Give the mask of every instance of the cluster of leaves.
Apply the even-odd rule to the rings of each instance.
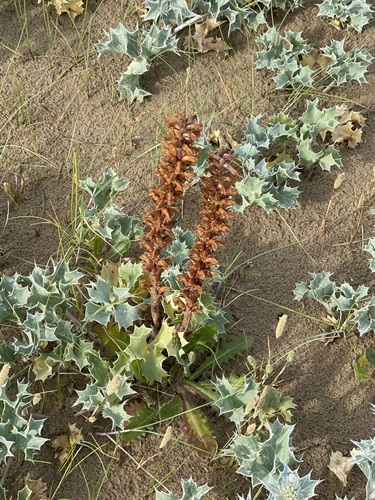
[[[363,27],[369,22],[372,17],[372,13],[374,12],[365,0],[325,0],[320,4],[318,4],[320,16],[326,16],[332,19],[331,24],[338,29],[345,27],[348,31],[353,30],[358,32],[362,32]]]
[[[149,30],[143,29],[141,33],[141,40],[138,45],[138,27],[132,32],[128,31],[121,22],[115,29],[110,29],[107,35],[109,39],[107,42],[101,42],[96,45],[100,57],[109,52],[124,54],[133,59],[125,72],[123,73],[118,81],[118,86],[120,93],[120,99],[127,99],[131,102],[137,99],[142,102],[145,96],[150,95],[150,93],[141,88],[139,80],[141,75],[148,71],[149,65],[156,58],[167,52],[178,53],[177,44],[177,38],[172,35],[172,29],[170,26],[158,28],[154,23]]]
[[[122,209],[116,204],[114,200],[117,195],[124,192],[129,183],[119,177],[111,168],[108,171],[104,172],[101,178],[96,182],[89,178],[80,182],[80,189],[89,196],[88,202],[81,211],[79,219],[80,221],[75,230],[75,238],[80,242],[88,246],[94,257],[98,257],[104,250],[105,260],[118,260],[130,247],[132,241],[139,239],[142,229],[135,217],[125,215]]]
[[[243,212],[246,207],[254,205],[260,206],[269,212],[276,204],[287,209],[296,207],[299,194],[298,188],[289,185],[290,181],[299,181],[301,169],[308,168],[317,163],[324,170],[329,171],[332,166],[342,167],[340,155],[337,149],[331,144],[318,143],[318,139],[322,136],[326,137],[327,132],[332,132],[339,123],[343,110],[336,106],[325,109],[319,109],[319,99],[313,101],[307,101],[307,109],[297,121],[282,112],[270,118],[268,124],[263,126],[261,122],[262,116],[249,117],[243,143],[234,149],[238,156],[238,160],[243,170],[243,179],[237,182],[236,187],[241,197],[241,202],[234,206],[235,211]],[[295,149],[298,153],[298,159],[292,156]]]
[[[310,273],[311,278],[310,282],[302,282],[297,284],[294,292],[295,300],[301,300],[307,298],[314,299],[325,307],[333,322],[335,330],[340,331],[345,331],[350,329],[350,325],[355,326],[355,328],[361,336],[370,331],[374,331],[375,325],[375,297],[369,295],[368,287],[361,285],[355,289],[348,283],[344,283],[338,286],[335,282],[331,280],[332,273],[326,272]]]
[[[238,430],[245,429],[245,434],[248,435],[256,431],[258,432],[267,427],[269,421],[273,420],[278,415],[282,416],[285,421],[290,422],[291,418],[291,409],[295,408],[295,405],[290,397],[282,395],[280,391],[270,385],[265,385],[260,382],[256,382],[253,377],[236,377],[233,375],[228,379],[224,376],[220,379],[218,378],[214,384],[219,397],[214,404],[219,408],[220,415],[229,414],[229,420],[235,423]]]
[[[257,39],[258,43],[264,46],[263,50],[257,52],[257,67],[271,69],[279,73],[273,78],[276,84],[276,90],[289,86],[296,88],[301,86],[312,87],[316,81],[321,85],[334,84],[339,85],[352,81],[356,81],[361,84],[366,82],[365,75],[368,66],[373,58],[365,49],[357,49],[346,52],[344,48],[344,41],[332,40],[330,45],[318,50],[309,45],[299,32],[287,31],[283,37],[275,28],[271,27]]]
[[[10,368],[10,364],[5,364],[0,373],[1,382],[0,387],[0,441],[1,445],[0,456],[0,461],[6,463],[15,453],[22,452],[26,460],[33,460],[35,454],[47,440],[41,437],[41,433],[45,419],[34,419],[30,414],[30,409],[33,403],[33,394],[29,391],[30,387],[29,383],[17,382],[17,392],[16,399],[10,399],[7,394],[10,388],[11,380],[8,376]]]
[[[369,288],[363,284],[354,289],[347,281],[340,285],[331,280],[332,273],[324,271],[319,273],[310,273],[311,278],[310,282],[302,282],[297,284],[294,291],[295,300],[312,299],[325,306],[328,315],[323,320],[323,329],[340,337],[349,332],[354,332],[361,336],[369,332],[375,332],[375,297],[369,293]],[[353,362],[355,376],[360,381],[367,380],[372,377],[375,365],[375,350],[368,346],[358,355],[358,359]],[[370,254],[370,271],[375,272],[375,238],[370,238],[368,244],[364,246],[364,250]],[[369,212],[375,214],[374,209]]]
[[[237,472],[251,479],[253,489],[260,485],[269,493],[268,500],[274,500],[302,499],[307,500],[315,496],[315,488],[321,481],[311,479],[311,473],[300,478],[297,469],[291,469],[301,461],[294,453],[294,448],[291,442],[291,436],[294,426],[282,424],[278,420],[268,425],[268,432],[263,434],[257,433],[249,435],[243,435],[235,433],[228,448],[221,451],[221,456],[234,458],[239,466]],[[182,481],[183,491],[182,499],[191,499],[198,500],[204,497],[211,489],[208,485],[199,486],[191,480]],[[156,500],[178,500],[177,495],[156,492]],[[251,489],[245,499],[252,500]],[[238,500],[246,500],[238,494]]]
[[[92,342],[86,339],[87,330],[69,311],[77,311],[76,297],[79,292],[79,282],[84,275],[78,271],[70,271],[64,261],[53,263],[52,270],[35,267],[29,276],[21,276],[16,274],[12,277],[3,276],[0,282],[0,322],[8,324],[20,331],[12,344],[0,343],[0,362],[15,365],[24,362],[31,363],[36,380],[44,380],[52,375],[54,368],[61,366],[70,367],[73,363],[81,370],[87,369],[94,382],[90,382],[84,391],[78,392],[79,397],[77,404],[82,404],[85,410],[91,410],[95,413],[100,412],[111,419],[113,427],[118,426],[122,427],[124,422],[128,417],[119,403],[124,396],[133,393],[127,381],[130,375],[126,370],[127,366],[120,357],[112,363],[104,361]],[[108,388],[114,379],[118,380],[120,386],[108,395]]]
[[[140,76],[148,71],[150,63],[166,52],[180,53],[177,45],[178,41],[176,33],[185,27],[197,21],[211,20],[214,28],[219,25],[219,18],[227,21],[229,34],[245,25],[254,31],[261,25],[267,23],[265,15],[271,8],[293,9],[301,4],[301,0],[261,0],[247,5],[247,2],[221,0],[217,1],[195,0],[190,8],[185,0],[174,1],[168,0],[146,0],[147,13],[143,21],[153,22],[150,29],[142,29],[139,34],[138,26],[133,32],[128,31],[121,23],[114,29],[107,31],[108,41],[96,43],[96,47],[100,57],[108,53],[117,53],[126,55],[133,60],[117,82],[121,99],[126,99],[130,102],[137,100],[141,102],[150,93],[142,88],[140,84]],[[217,45],[213,43],[212,48],[217,49]]]

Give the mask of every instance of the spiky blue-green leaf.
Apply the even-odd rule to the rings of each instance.
[[[334,128],[338,123],[337,117],[343,114],[337,106],[320,110],[318,106],[319,104],[319,99],[317,98],[313,101],[307,101],[307,108],[300,118],[300,120],[303,124],[301,128],[301,138],[314,141],[323,130],[330,128]]]
[[[364,0],[324,0],[322,3],[318,4],[319,10],[319,16],[326,16],[333,19],[336,19],[345,24],[348,31],[353,29],[360,33],[364,26],[369,22],[372,17],[373,11],[368,3]]]
[[[103,325],[107,325],[114,310],[112,304],[103,305],[101,304],[96,304],[92,302],[88,302],[85,306],[85,319],[84,317],[85,322],[92,322],[94,321]]]
[[[100,42],[95,45],[99,53],[99,57],[100,57],[107,53],[117,53],[124,54],[132,58],[136,58],[138,55],[138,28],[137,26],[133,32],[127,30],[121,22],[117,27],[113,29],[111,28],[106,34],[109,40],[106,42]]]
[[[22,283],[22,277],[17,273],[11,277],[4,275],[0,281],[0,320],[1,322],[10,320],[17,321],[23,307],[26,305],[31,293],[27,285]]]
[[[285,184],[279,186],[275,189],[270,189],[270,194],[271,192],[274,199],[275,199],[279,206],[288,210],[294,209],[298,204],[298,197],[300,193],[297,187],[292,187]]]
[[[295,32],[290,30],[285,33],[285,39],[287,42],[289,50],[296,56],[303,53],[310,53],[311,48],[306,42],[306,41],[302,36],[302,32]]]
[[[186,1],[184,0],[145,0],[146,7],[148,10],[144,19],[145,21],[152,20],[156,22],[160,20],[166,25],[173,25],[178,26],[187,18],[194,16],[194,12],[191,11]]]
[[[115,308],[115,313],[114,317],[120,328],[128,329],[131,326],[137,321],[139,320],[139,305],[132,305],[126,302],[118,304]]]
[[[353,317],[353,321],[357,324],[358,331],[360,335],[364,335],[366,333],[370,331],[375,331],[375,297],[371,297],[370,300],[362,304],[360,308],[356,311]]]
[[[180,498],[173,493],[166,493],[156,490],[156,500],[201,500],[212,488],[207,484],[200,486],[191,478],[187,480],[181,480],[183,494]]]
[[[342,162],[339,151],[333,146],[329,145],[322,150],[322,153],[318,161],[320,166],[323,170],[330,171],[331,167],[335,167],[342,168]]]
[[[45,342],[53,342],[58,340],[55,334],[56,327],[48,325],[44,323],[44,313],[37,313],[33,314],[27,313],[27,317],[23,324],[25,328],[24,333],[28,341],[26,344],[16,339],[13,343],[13,346],[16,351],[26,356],[30,356],[34,351],[38,349],[40,343]]]
[[[69,343],[64,351],[64,357],[63,359],[64,363],[74,362],[79,368],[81,370],[90,364],[90,362],[86,355],[89,352],[94,352],[94,346],[92,342],[80,338],[73,342]]]
[[[259,68],[269,68],[267,69],[277,68],[281,63],[285,62],[287,55],[284,46],[283,38],[275,27],[270,27],[265,33],[261,35],[257,38],[257,42],[263,44],[266,49],[256,52],[257,59],[256,66]]]
[[[32,417],[30,417],[27,422],[26,426],[21,430],[15,433],[14,450],[19,451],[24,453],[26,460],[32,461],[34,457],[36,452],[40,450],[44,443],[49,440],[40,436],[43,426],[45,419],[40,420],[36,420]]]
[[[221,453],[225,456],[232,456],[236,459],[239,465],[238,473],[251,478],[253,487],[263,483],[271,478],[272,475],[282,471],[287,464],[290,467],[299,462],[294,454],[294,448],[291,443],[290,438],[294,426],[282,424],[277,420],[269,425],[270,436],[263,441],[257,433],[247,436],[236,434],[235,435],[228,449]]]
[[[232,206],[234,210],[242,213],[246,207],[254,205],[262,207],[267,211],[271,211],[276,203],[276,198],[268,192],[266,192],[267,188],[267,183],[262,179],[256,177],[248,176],[247,177],[236,183],[236,188],[241,198],[241,203],[236,203]]]
[[[274,474],[267,480],[261,482],[270,493],[269,500],[307,500],[315,496],[316,496],[315,489],[321,481],[311,479],[311,473],[305,476],[299,477],[298,470],[291,470],[289,466],[285,464],[284,469]]]
[[[140,76],[149,70],[149,64],[144,57],[139,57],[133,60],[129,65],[127,69],[120,77],[121,78],[117,81],[120,94],[120,100],[124,100],[127,99],[130,103],[136,100],[143,102],[144,97],[151,95],[151,93],[143,89],[140,84]]]
[[[84,390],[77,390],[78,397],[74,405],[82,405],[82,409],[95,413],[99,411],[103,413],[103,416],[111,419],[113,428],[117,427],[123,429],[125,423],[130,417],[124,409],[124,398],[129,395],[135,393],[131,388],[128,375],[120,372],[109,367],[106,374],[102,379],[99,386],[98,381],[89,383]],[[107,392],[115,376],[119,375],[118,385],[109,392]]]
[[[95,208],[101,210],[110,205],[114,197],[119,193],[124,191],[129,184],[126,180],[120,178],[113,169],[108,169],[107,171],[103,172],[101,178],[96,182],[89,177],[79,182],[80,188],[90,195],[90,200],[89,205],[93,204]]]
[[[337,304],[336,297],[336,293],[338,289],[335,282],[332,282],[330,278],[333,273],[327,272],[321,272],[319,273],[309,273],[312,278],[309,283],[305,282],[297,284],[294,293],[294,298],[297,300],[301,300],[305,298],[312,298],[316,300],[327,308],[330,313],[332,308],[336,308]]]
[[[333,61],[327,68],[327,72],[334,80],[337,85],[352,81],[356,81],[361,84],[368,82],[364,76],[367,72],[367,67],[374,58],[364,49],[354,49],[347,52],[344,49],[344,41],[332,40],[330,45],[323,48],[322,50],[324,54],[332,59]]]
[[[178,41],[176,37],[172,35],[172,31],[170,27],[167,27],[159,29],[154,23],[149,30],[144,30],[142,34],[141,52],[140,55],[147,61],[151,62],[152,59],[161,54],[167,52],[171,52],[178,53],[177,45]]]
[[[245,419],[246,415],[245,409],[248,402],[257,395],[259,390],[259,384],[254,381],[251,377],[243,377],[238,379],[234,385],[223,375],[222,379],[217,378],[216,382],[214,384],[220,395],[218,399],[214,403],[219,409],[221,414],[231,413],[229,419],[234,422],[238,426]]]

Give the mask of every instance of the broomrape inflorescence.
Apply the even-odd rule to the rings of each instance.
[[[141,239],[141,246],[146,252],[141,258],[143,262],[143,270],[150,276],[141,284],[150,290],[151,300],[151,314],[155,330],[159,329],[161,321],[160,316],[160,296],[168,291],[168,287],[162,285],[162,273],[169,267],[171,258],[162,254],[175,237],[173,230],[176,222],[176,215],[179,210],[177,205],[195,174],[188,168],[198,162],[200,149],[192,144],[200,137],[202,125],[197,122],[196,116],[184,117],[179,114],[177,120],[167,119],[169,134],[163,138],[162,150],[165,154],[158,164],[157,171],[160,182],[159,186],[151,189],[149,195],[156,206],[144,215],[143,220],[150,228]],[[180,332],[186,332],[193,312],[201,310],[198,300],[202,293],[202,285],[205,280],[212,278],[212,270],[219,262],[211,255],[223,244],[222,238],[229,230],[228,221],[235,215],[227,210],[234,204],[233,197],[237,192],[234,186],[238,177],[238,170],[230,164],[236,155],[228,150],[215,153],[208,153],[208,169],[201,179],[202,185],[201,218],[195,229],[195,241],[189,254],[189,265],[187,274],[177,276],[183,286],[177,303],[184,314],[182,323],[178,328]]]
[[[212,255],[223,243],[222,238],[229,230],[228,221],[234,217],[234,213],[227,210],[234,204],[233,196],[238,192],[234,187],[238,177],[238,171],[230,162],[237,156],[227,149],[216,154],[210,153],[208,157],[209,166],[206,175],[201,178],[203,183],[200,215],[202,217],[195,229],[196,240],[190,253],[190,265],[188,275],[178,277],[184,285],[181,295],[185,302],[182,306],[185,312],[181,330],[186,331],[193,311],[199,309],[197,302],[202,292],[202,285],[205,280],[212,278],[212,269],[219,263]]]
[[[159,186],[150,189],[149,195],[155,206],[143,216],[143,220],[149,227],[149,231],[144,234],[141,239],[141,247],[148,253],[141,256],[144,272],[150,274],[150,278],[144,281],[143,286],[150,289],[151,299],[151,310],[153,322],[156,328],[160,327],[159,298],[165,288],[160,286],[162,272],[168,268],[170,257],[163,257],[162,252],[174,238],[173,228],[176,222],[175,216],[178,211],[177,204],[182,197],[185,190],[189,185],[188,181],[195,175],[192,171],[188,171],[189,167],[198,161],[200,149],[192,145],[200,136],[202,129],[202,124],[198,123],[195,114],[187,118],[179,114],[177,120],[167,119],[169,135],[163,137],[162,149],[165,154],[161,159],[157,168],[157,174],[160,180]]]

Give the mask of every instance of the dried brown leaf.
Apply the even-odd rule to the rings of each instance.
[[[60,0],[52,0],[50,3],[55,6],[58,15],[61,15],[66,12],[73,21],[79,15],[83,13],[84,9],[82,6],[83,4],[82,0],[66,0],[68,1]]]
[[[346,142],[348,147],[354,149],[362,140],[362,127],[364,126],[366,119],[360,112],[350,110],[344,105],[337,107],[342,113],[338,120],[339,124],[335,127],[328,128],[319,133],[324,141],[326,139],[326,135],[329,131],[332,136],[332,142],[338,144]]]
[[[207,37],[208,33],[215,29],[223,23],[223,21],[219,22],[215,21],[212,17],[208,17],[201,23],[195,24],[195,33],[186,37],[185,42],[185,46],[192,46],[197,52],[201,53],[205,53],[211,50],[214,50],[224,55],[229,48],[229,47],[224,41],[217,37],[213,38],[211,37]]]
[[[344,125],[337,125],[332,133],[332,139],[334,143],[342,143],[346,141],[349,148],[354,149],[362,140],[362,128],[354,129],[352,127],[352,122],[348,122]]]
[[[65,462],[71,453],[75,445],[79,444],[84,439],[80,429],[76,427],[76,423],[72,424],[68,424],[69,428],[70,434],[65,434],[61,435],[54,439],[51,443],[52,448],[56,451],[55,457],[58,457],[61,463]]]
[[[352,457],[346,457],[339,451],[335,451],[337,452],[332,452],[330,459],[330,463],[329,463],[328,467],[340,480],[345,487],[347,483],[347,476],[353,466]]]
[[[47,484],[41,480],[41,478],[34,480],[30,478],[29,473],[25,479],[25,484],[31,491],[30,500],[49,500],[49,498],[47,494]]]
[[[307,66],[313,70],[320,69],[324,70],[331,62],[332,64],[332,59],[325,55],[321,53],[320,49],[314,49],[308,54],[301,54],[301,62],[302,66]]]

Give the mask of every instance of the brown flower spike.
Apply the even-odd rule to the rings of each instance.
[[[238,177],[238,171],[230,162],[237,156],[227,149],[214,154],[210,153],[208,157],[209,166],[205,174],[201,179],[203,184],[201,202],[200,219],[195,229],[195,242],[189,255],[190,259],[190,267],[186,276],[179,275],[179,279],[185,285],[180,294],[183,299],[181,306],[184,311],[184,318],[179,330],[186,333],[193,312],[199,310],[198,300],[202,292],[202,285],[204,281],[212,277],[212,270],[219,262],[211,256],[219,247],[224,245],[223,238],[229,230],[228,222],[234,217],[234,213],[227,210],[234,202],[233,196],[238,192],[234,187]]]
[[[174,238],[173,229],[175,222],[175,214],[180,210],[177,206],[194,173],[188,171],[189,167],[198,161],[200,149],[192,145],[199,137],[202,131],[202,124],[198,123],[195,115],[188,117],[178,115],[177,120],[166,119],[169,135],[163,137],[162,150],[164,154],[157,167],[157,174],[161,183],[155,188],[150,189],[149,195],[155,207],[144,215],[143,220],[150,228],[141,239],[141,246],[146,252],[142,256],[144,272],[150,275],[149,279],[144,281],[143,286],[150,289],[152,318],[156,331],[160,326],[159,295],[164,291],[160,288],[161,274],[168,267],[170,259],[162,257],[162,252]]]

